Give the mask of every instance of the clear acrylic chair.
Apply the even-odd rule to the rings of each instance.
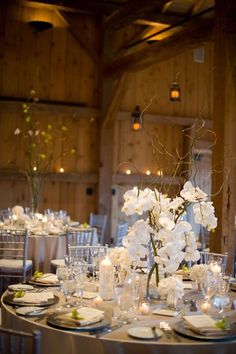
[[[28,240],[28,229],[18,229],[14,230],[8,229],[10,230],[0,230],[0,278],[4,278],[9,280],[9,278],[18,278],[25,283],[26,279],[27,272],[32,272],[33,265],[32,260],[27,260]]]
[[[66,254],[68,254],[69,247],[74,246],[92,245],[93,244],[94,236],[96,231],[95,228],[87,228],[89,229],[75,230],[69,230],[67,231],[66,240]],[[55,259],[51,260],[51,265],[53,269],[58,268],[56,267],[61,267],[65,266],[65,262],[64,259]]]
[[[105,215],[90,213],[90,219],[89,223],[91,227],[95,227],[97,228],[98,238],[98,242],[103,245],[104,245],[105,241],[105,237],[107,224],[107,217],[106,213]]]
[[[84,259],[88,264],[92,264],[96,258],[96,261],[107,255],[108,249],[108,245],[102,246],[104,245],[68,245],[68,254],[70,257],[75,259],[78,258]]]
[[[68,245],[68,254],[75,264],[77,260],[83,260],[87,263],[89,272],[94,275],[96,274],[99,263],[101,259],[107,255],[108,251],[108,245],[102,246],[104,245]]]
[[[94,240],[95,228],[87,228],[89,229],[84,229],[77,231],[68,231],[67,234],[67,251],[70,244],[70,246],[75,245],[73,246],[80,245],[92,245]]]
[[[0,354],[40,354],[40,348],[41,336],[40,331],[36,330],[29,332],[14,330],[9,328],[5,328],[0,325]]]
[[[117,231],[116,242],[116,246],[118,247],[122,246],[122,242],[123,238],[127,235],[128,229],[128,222],[124,222],[126,223],[118,224]]]

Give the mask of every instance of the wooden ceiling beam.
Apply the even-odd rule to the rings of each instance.
[[[120,104],[121,99],[123,96],[128,82],[128,78],[129,74],[127,73],[123,73],[118,79],[116,84],[115,85],[108,107],[106,108],[106,112],[103,120],[102,127],[105,128],[108,124],[108,123],[112,121],[116,115]]]
[[[198,119],[194,117],[180,116],[172,116],[156,114],[151,114],[145,113],[144,116],[144,120],[150,122],[154,122],[158,124],[163,124],[181,126],[185,127],[188,126],[192,126],[198,122]],[[126,120],[130,118],[130,112],[123,111],[119,111],[118,113],[117,111],[116,119],[121,120]],[[211,129],[213,125],[213,124],[212,120],[208,119],[204,119],[204,125],[207,129]]]
[[[206,4],[206,0],[197,0],[193,5],[188,13],[188,16],[194,15],[199,12],[203,10],[204,9]]]
[[[31,107],[32,111],[35,113],[50,114],[59,115],[82,118],[87,118],[89,119],[94,118],[98,118],[100,115],[100,110],[96,108],[92,107],[83,107],[78,105],[72,104],[56,103],[52,103],[49,101],[40,101]],[[20,114],[22,113],[22,104],[28,100],[23,99],[0,97],[0,113],[8,112],[12,112],[12,113],[16,112]]]
[[[101,9],[97,2],[92,0],[79,0],[81,1],[73,0],[68,0],[63,4],[59,4],[57,0],[17,0],[18,3],[24,6],[35,8],[42,8],[50,10],[67,11],[65,12],[79,13],[86,14],[92,16],[98,16],[102,14]]]
[[[147,13],[143,15],[140,18],[135,21],[136,24],[145,25],[150,25],[155,26],[155,22],[157,25],[160,24],[173,25],[183,19],[183,17],[179,16],[168,15],[161,13]]]
[[[104,27],[106,28],[110,27],[115,28],[119,28],[123,26],[127,25],[131,23],[139,18],[142,18],[144,14],[155,10],[159,12],[162,8],[169,0],[138,0],[134,1],[132,0],[128,0],[124,5],[123,7],[118,10],[114,12],[104,20]]]
[[[128,55],[126,55],[114,61],[106,66],[104,72],[105,76],[119,75],[122,72],[128,71],[135,72],[143,69],[149,66],[169,59],[184,52],[184,51],[198,46],[204,42],[212,39],[212,34],[213,20],[198,20],[197,22],[162,40],[154,43],[145,48]]]
[[[72,18],[73,14],[70,14],[64,11],[58,10],[56,10],[56,12],[63,22],[68,26],[68,30],[79,44],[95,62],[98,63],[99,59],[99,57],[96,51],[90,46],[88,42],[80,31],[79,32],[76,23],[77,19]]]

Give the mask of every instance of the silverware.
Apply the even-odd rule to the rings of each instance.
[[[174,331],[171,327],[169,323],[164,321],[162,322],[160,322],[160,329],[162,330],[168,340],[169,339],[174,338],[177,342],[181,342],[182,341],[181,339]]]
[[[112,332],[122,327],[124,325],[122,324],[116,324],[118,325],[113,325],[113,326],[102,329],[95,332],[91,331],[90,330],[89,334],[94,335],[95,333],[95,337],[98,338],[102,337],[102,336]]]
[[[151,327],[151,328],[153,335],[154,339],[159,339],[159,338],[158,334],[157,336],[156,327],[155,326]]]

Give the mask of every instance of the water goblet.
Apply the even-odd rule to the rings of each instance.
[[[218,279],[217,292],[213,302],[214,306],[218,309],[218,312],[219,318],[224,318],[224,314],[225,308],[229,305],[230,301],[229,297],[230,279],[232,278],[228,277],[221,277]]]
[[[70,301],[72,296],[76,290],[76,284],[74,275],[71,269],[67,269],[66,272],[66,274],[63,280],[62,281],[62,291],[65,296],[65,303],[64,307],[71,308],[69,307],[73,307],[73,305]]]
[[[63,282],[67,275],[67,271],[66,267],[57,267],[56,272],[57,277],[60,285],[60,289],[62,292],[62,286]]]
[[[87,274],[88,264],[82,259],[76,259],[73,264],[73,266],[72,270],[75,280],[75,286],[76,294],[80,295],[79,296],[79,302],[76,302],[76,306],[77,306],[81,307],[82,305],[83,294],[84,286],[85,283],[87,278]]]

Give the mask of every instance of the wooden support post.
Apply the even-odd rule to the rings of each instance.
[[[213,200],[218,220],[218,226],[216,232],[210,236],[210,247],[212,251],[223,252],[229,252],[229,257],[228,266],[231,271],[235,260],[236,239],[235,238],[236,190],[235,186],[236,182],[236,162],[235,153],[236,149],[235,138],[236,122],[235,118],[236,114],[236,83],[234,74],[235,70],[235,66],[234,59],[236,55],[236,43],[234,31],[230,26],[232,15],[235,23],[236,3],[229,0],[224,1],[216,0],[215,5],[215,48],[214,77],[213,128],[217,137],[217,141],[213,149],[213,158],[212,165],[213,171],[212,184]]]

